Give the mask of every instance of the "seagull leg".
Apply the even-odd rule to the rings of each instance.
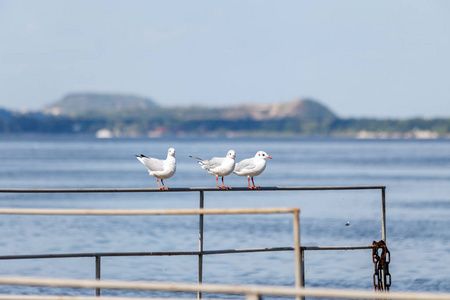
[[[163,183],[163,188],[161,189],[168,190],[170,189],[164,185],[163,179],[161,179],[162,185]]]
[[[226,190],[230,189],[231,189],[231,188],[224,185],[224,178],[222,175],[222,185],[221,189],[228,189]]]
[[[251,178],[253,185],[251,188],[254,189],[260,189],[260,186],[257,186],[255,185],[253,177],[251,177]]]
[[[159,189],[161,190],[165,189],[159,185],[159,180],[157,177],[156,181],[157,179],[157,184]],[[162,182],[162,179],[161,180]],[[163,183],[163,185],[164,185],[164,184]]]
[[[218,180],[218,176],[216,176],[217,187],[220,189],[222,189],[222,188],[219,184]]]
[[[253,189],[251,185],[250,184],[250,176],[246,176],[248,177],[248,187],[251,189]]]

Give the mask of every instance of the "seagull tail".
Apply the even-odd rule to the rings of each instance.
[[[197,160],[202,161],[203,161],[203,159],[196,157],[192,156],[188,156],[190,157]]]

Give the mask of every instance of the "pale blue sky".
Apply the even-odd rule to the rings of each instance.
[[[284,102],[306,97],[317,99],[342,117],[396,117],[400,118],[450,116],[450,1],[300,1],[296,0],[278,1],[255,0],[203,1],[32,1],[0,0],[0,107],[15,109],[37,109],[58,100],[68,93],[85,91],[134,94],[148,97],[165,106],[196,104],[214,106],[225,106],[246,103],[263,103]]]

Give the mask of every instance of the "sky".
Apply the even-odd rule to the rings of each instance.
[[[79,92],[120,93],[148,97],[162,106],[194,105],[219,106],[287,102],[304,98],[317,100],[342,117],[408,118],[419,117],[450,117],[450,1],[416,0],[402,1],[348,1],[320,0],[310,1],[288,0],[283,1],[249,0],[196,0],[142,1],[88,0],[48,1],[0,0],[0,108],[19,110],[36,110],[59,100],[67,94]]]

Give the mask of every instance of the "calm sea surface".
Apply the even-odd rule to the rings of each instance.
[[[392,278],[391,290],[450,292],[450,140],[415,141],[411,140],[229,139],[164,138],[158,139],[98,139],[82,137],[4,137],[0,138],[0,188],[139,188],[156,187],[156,181],[133,155],[142,154],[165,159],[168,147],[176,148],[177,174],[164,182],[170,187],[215,187],[215,178],[204,171],[189,155],[205,158],[225,155],[231,148],[237,152],[237,160],[253,156],[258,150],[263,150],[273,157],[263,174],[255,178],[256,184],[263,186],[322,186],[387,185],[387,241],[391,256],[390,271]],[[0,255],[58,253],[148,251],[196,251],[198,247],[198,216],[106,216],[13,216],[1,215],[0,220]],[[205,194],[205,208],[240,207],[301,207],[301,245],[318,246],[368,245],[381,239],[381,191],[253,192],[210,192]],[[71,208],[198,208],[198,193],[121,193],[113,194],[0,194],[0,207]],[[244,248],[292,246],[292,217],[287,215],[262,215],[256,216],[205,216],[205,250]],[[293,251],[230,255],[211,255],[204,258],[204,282],[280,285],[292,286],[294,282]],[[309,251],[305,256],[306,285],[316,287],[373,289],[373,264],[370,250],[352,251]],[[197,282],[197,256],[174,256],[169,257],[107,257],[102,259],[102,279]],[[51,260],[0,260],[0,275],[17,275],[74,278],[95,278],[94,258],[68,258]],[[0,293],[56,293],[93,295],[92,290],[60,290],[44,288],[0,286]],[[231,187],[247,186],[247,179],[232,174],[224,182]],[[102,291],[102,295],[144,296],[152,293],[119,291]]]

